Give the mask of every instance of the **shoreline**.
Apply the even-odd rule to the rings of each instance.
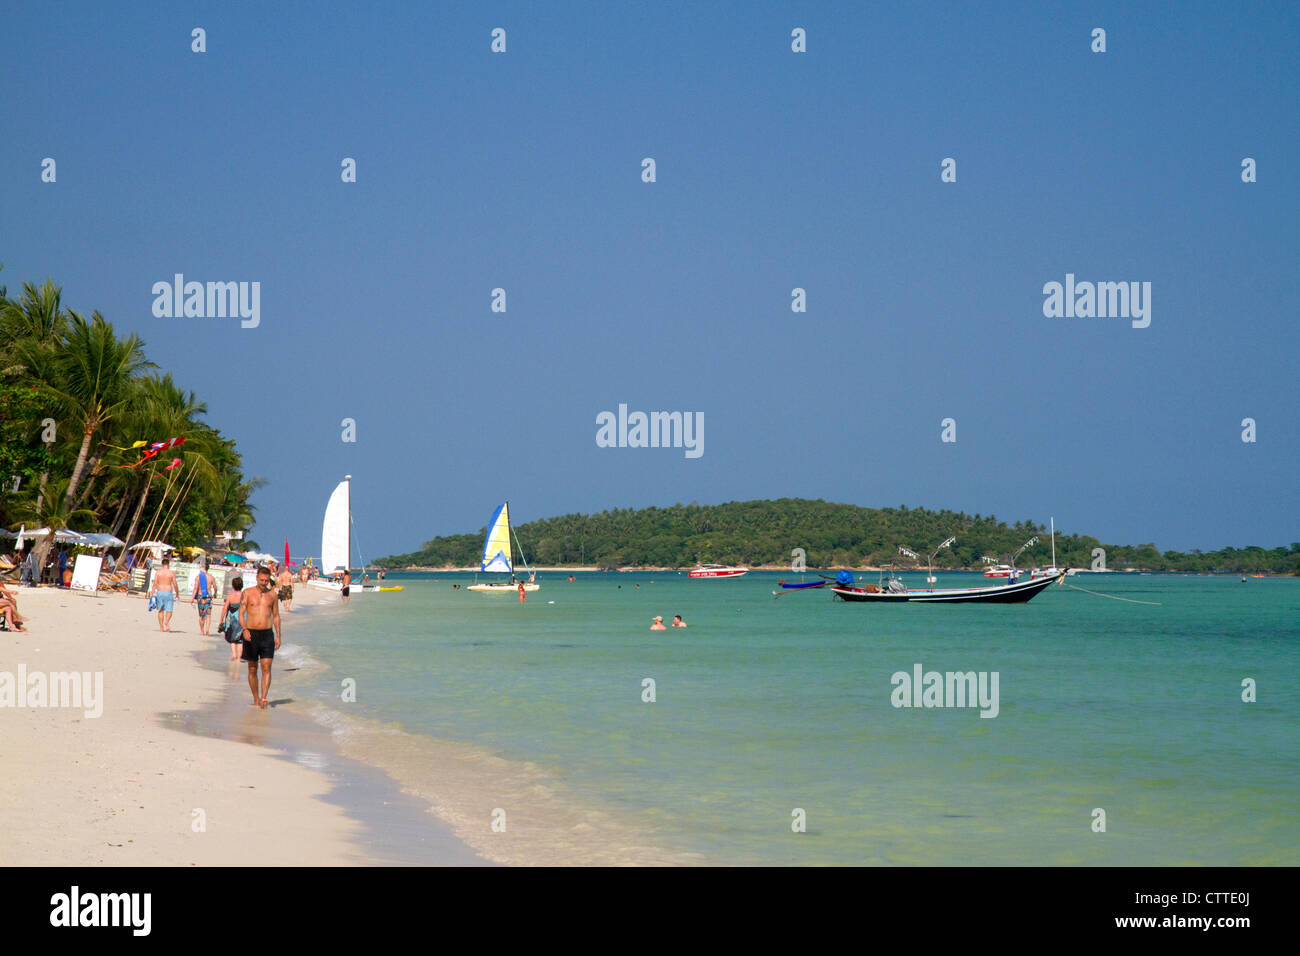
[[[225,666],[229,646],[219,637],[200,637],[194,610],[187,602],[178,603],[171,632],[163,634],[140,596],[43,588],[15,588],[29,630],[0,634],[0,762],[19,771],[0,779],[1,866],[168,866],[450,864],[487,863],[427,814],[382,771],[345,758],[330,746],[329,735],[290,707],[294,680],[278,655],[269,711],[240,706],[240,690],[247,698],[246,665]],[[86,699],[55,692],[56,674],[85,674]],[[34,692],[28,701],[12,696],[18,674],[26,674]],[[295,613],[287,616],[284,645],[292,644]],[[44,701],[34,694],[36,673],[49,688]]]

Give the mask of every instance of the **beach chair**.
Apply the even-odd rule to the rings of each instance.
[[[98,590],[104,590],[125,592],[129,591],[129,571],[123,569],[110,572],[101,572],[98,581]]]

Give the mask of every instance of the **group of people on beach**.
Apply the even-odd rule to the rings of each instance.
[[[245,591],[242,575],[232,578],[220,612],[219,631],[231,647],[231,661],[240,660],[248,664],[248,680],[255,706],[268,708],[274,652],[281,647],[281,604],[287,612],[292,608],[294,575],[286,568],[280,569],[272,560],[256,569],[256,589]],[[179,584],[168,557],[164,557],[152,580],[149,596],[157,610],[160,631],[169,632],[175,602],[180,599]],[[213,603],[216,595],[216,579],[203,567],[196,574],[190,598],[198,613],[200,633],[209,637]]]

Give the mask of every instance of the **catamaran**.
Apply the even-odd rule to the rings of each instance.
[[[521,546],[516,535],[514,540],[519,549],[521,562],[529,573],[528,581],[516,580],[513,570],[508,502],[504,502],[494,513],[489,523],[480,567],[480,571],[487,573],[511,573],[510,582],[477,583],[477,575],[474,583],[468,586],[467,590],[485,593],[514,594],[522,588],[525,592],[539,591],[540,585],[535,582],[535,573],[528,568]]]
[[[335,574],[341,578],[342,573],[350,569],[351,536],[350,491],[350,474],[333,490],[326,507],[322,529],[321,562],[320,572],[325,577],[312,579],[307,583],[319,589],[341,592],[341,580],[330,580]],[[384,586],[359,583],[355,574],[348,594],[371,592],[389,592],[402,590],[402,585]],[[365,565],[362,561],[358,567],[364,569]]]

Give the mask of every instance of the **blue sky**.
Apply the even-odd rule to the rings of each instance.
[[[354,475],[353,515],[366,557],[416,549],[430,536],[478,529],[506,497],[517,521],[576,511],[786,496],[991,513],[1163,548],[1279,545],[1300,538],[1297,522],[1297,52],[1300,18],[1296,4],[560,3],[547,4],[65,5],[9,11],[0,81],[0,261],[7,286],[54,277],[69,304],[143,336],[150,357],[209,404],[209,421],[237,440],[249,473],[269,479],[256,498],[260,544],[314,555],[328,492],[345,473]],[[597,448],[596,415],[619,407],[704,413],[705,453],[692,461],[679,449]],[[155,318],[151,287],[179,272],[193,280],[261,282],[261,325],[243,330],[237,318]],[[1042,285],[1070,274],[1082,280],[1151,282],[1151,326],[1135,330],[1126,318],[1045,318]],[[357,160],[357,183],[340,181],[343,157]],[[807,30],[807,53],[791,52],[792,28]],[[807,290],[807,313],[791,312],[792,288]],[[490,52],[492,28],[506,29],[507,52]],[[42,158],[57,160],[57,182],[41,183]],[[1256,159],[1258,182],[1241,182],[1242,158]],[[507,313],[491,312],[491,289],[506,289]],[[957,160],[957,182],[939,181],[943,158]],[[192,28],[206,29],[207,53],[191,52]],[[657,182],[641,182],[642,158],[655,158]],[[1106,29],[1106,53],[1091,52],[1093,28]],[[941,442],[942,419],[956,419],[956,442]],[[1256,419],[1257,442],[1240,440],[1245,417]],[[343,418],[356,420],[356,443],[341,441]]]

